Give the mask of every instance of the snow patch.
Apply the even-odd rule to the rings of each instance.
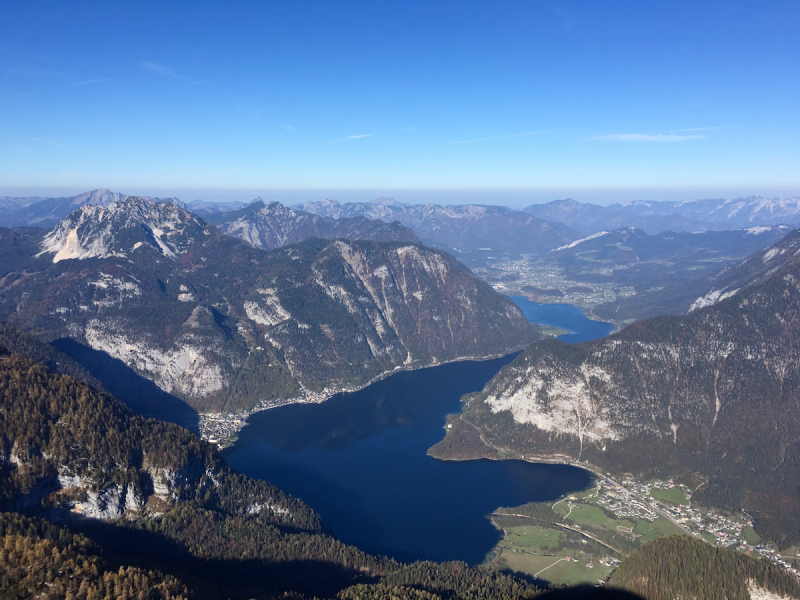
[[[688,312],[692,312],[698,309],[713,305],[730,297],[737,293],[740,289],[736,289],[727,291],[721,290],[713,290],[705,295],[696,299],[690,307]]]
[[[606,231],[602,231],[597,233],[590,235],[586,237],[572,242],[566,245],[556,248],[554,252],[572,248],[584,242],[604,236],[611,232]]]

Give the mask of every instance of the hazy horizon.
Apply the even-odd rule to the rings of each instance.
[[[521,209],[532,204],[542,204],[556,200],[570,198],[579,202],[605,206],[616,202],[651,201],[686,201],[713,198],[732,198],[752,196],[761,196],[769,198],[784,198],[800,196],[800,186],[794,187],[787,186],[726,188],[720,187],[676,189],[653,188],[605,189],[523,189],[519,190],[499,189],[257,189],[202,190],[187,188],[134,188],[95,186],[81,188],[66,186],[62,188],[0,188],[0,197],[70,197],[97,189],[105,189],[131,196],[175,197],[186,203],[198,200],[210,202],[250,202],[259,197],[266,201],[277,201],[287,205],[331,199],[341,202],[368,202],[381,198],[391,198],[403,204],[475,204],[498,205]]]

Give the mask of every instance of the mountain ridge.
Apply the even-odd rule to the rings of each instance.
[[[199,407],[249,408],[268,398],[290,398],[356,387],[399,368],[414,368],[467,357],[495,356],[520,349],[538,335],[512,301],[498,294],[448,254],[413,243],[307,239],[299,244],[267,252],[225,235],[195,215],[169,203],[156,205],[141,199],[126,199],[107,208],[84,206],[67,217],[50,234],[0,231],[0,242],[18,248],[0,272],[0,313],[14,324],[52,339],[72,339],[61,349],[74,349],[74,342],[117,359],[167,392]],[[88,354],[76,347],[76,358]],[[38,252],[31,251],[38,238]]]
[[[379,241],[402,241],[414,243],[421,243],[419,239],[412,230],[395,221],[389,223],[360,216],[356,217],[334,219],[320,216],[287,207],[278,202],[265,203],[261,200],[257,200],[252,203],[237,210],[228,212],[216,217],[214,222],[223,233],[242,239],[255,247],[269,250],[299,242],[311,237],[330,239],[344,238],[349,239],[367,239]]]
[[[534,204],[522,209],[528,213],[549,221],[561,222],[585,234],[591,234],[601,230],[632,226],[640,228],[653,235],[666,230],[685,232],[741,228],[764,225],[776,225],[796,223],[800,220],[800,197],[783,198],[765,198],[758,195],[731,199],[702,199],[682,201],[638,201],[612,204],[605,206],[578,202],[570,198],[542,204]]]
[[[799,380],[797,326],[800,321],[800,259],[795,253],[774,270],[770,269],[728,298],[680,317],[660,317],[634,324],[603,339],[569,346],[555,340],[534,343],[476,394],[466,397],[466,409],[454,422],[453,432],[459,433],[458,420],[475,427],[485,442],[526,457],[588,463],[610,473],[683,478],[703,484],[695,494],[696,501],[731,510],[746,510],[755,516],[756,530],[785,547],[800,541],[800,495],[793,465],[800,461],[797,384]],[[480,454],[480,441],[448,433],[434,454],[448,456]],[[784,243],[794,248],[800,241],[800,231],[794,231]]]

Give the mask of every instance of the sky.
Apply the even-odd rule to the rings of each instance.
[[[514,205],[565,197],[607,203],[620,199],[680,199],[758,194],[779,196],[800,195],[800,2],[611,1],[427,1],[118,2],[0,1],[0,195],[62,195],[103,187],[130,194],[177,195],[183,199],[238,200],[265,197],[368,199],[388,195],[403,201],[472,199]]]

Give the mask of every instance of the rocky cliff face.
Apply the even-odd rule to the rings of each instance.
[[[661,317],[635,325],[601,340],[569,346],[554,341],[534,344],[502,371],[481,392],[470,398],[461,420],[477,428],[487,443],[523,456],[588,462],[608,471],[688,477],[704,483],[697,496],[718,505],[752,510],[763,531],[784,530],[783,539],[800,539],[800,529],[789,523],[800,514],[800,478],[796,466],[800,460],[800,345],[800,255],[796,247],[798,232],[779,247],[794,249],[790,259],[725,300],[682,317]],[[455,456],[459,452],[454,430],[440,450]],[[763,265],[765,258],[778,255],[773,249],[748,260]]]
[[[531,328],[513,302],[495,292],[447,254],[417,245],[338,240],[330,243],[315,242],[276,252],[274,265],[285,270],[286,281],[271,275],[264,276],[242,305],[267,343],[280,352],[298,381],[314,390],[325,386],[354,385],[399,367],[421,366],[471,356],[475,357],[504,353],[531,335]]]
[[[415,244],[395,242],[361,242],[313,240],[267,253],[224,235],[198,217],[174,205],[155,205],[136,198],[104,207],[85,207],[73,213],[45,237],[36,256],[26,255],[32,240],[22,240],[0,276],[0,314],[14,325],[55,338],[68,338],[96,352],[91,359],[116,361],[157,384],[161,389],[203,409],[249,407],[264,399],[359,385],[397,368],[412,368],[460,358],[501,354],[520,348],[537,336],[513,302],[495,292],[447,254]]]
[[[387,223],[362,217],[338,219],[327,218],[286,207],[276,201],[266,205],[263,201],[257,201],[247,207],[224,214],[217,222],[220,230],[227,234],[245,241],[257,248],[269,250],[299,242],[312,237],[328,239],[344,238],[349,239],[369,239],[379,241],[400,241],[420,243],[413,231],[397,222]]]

